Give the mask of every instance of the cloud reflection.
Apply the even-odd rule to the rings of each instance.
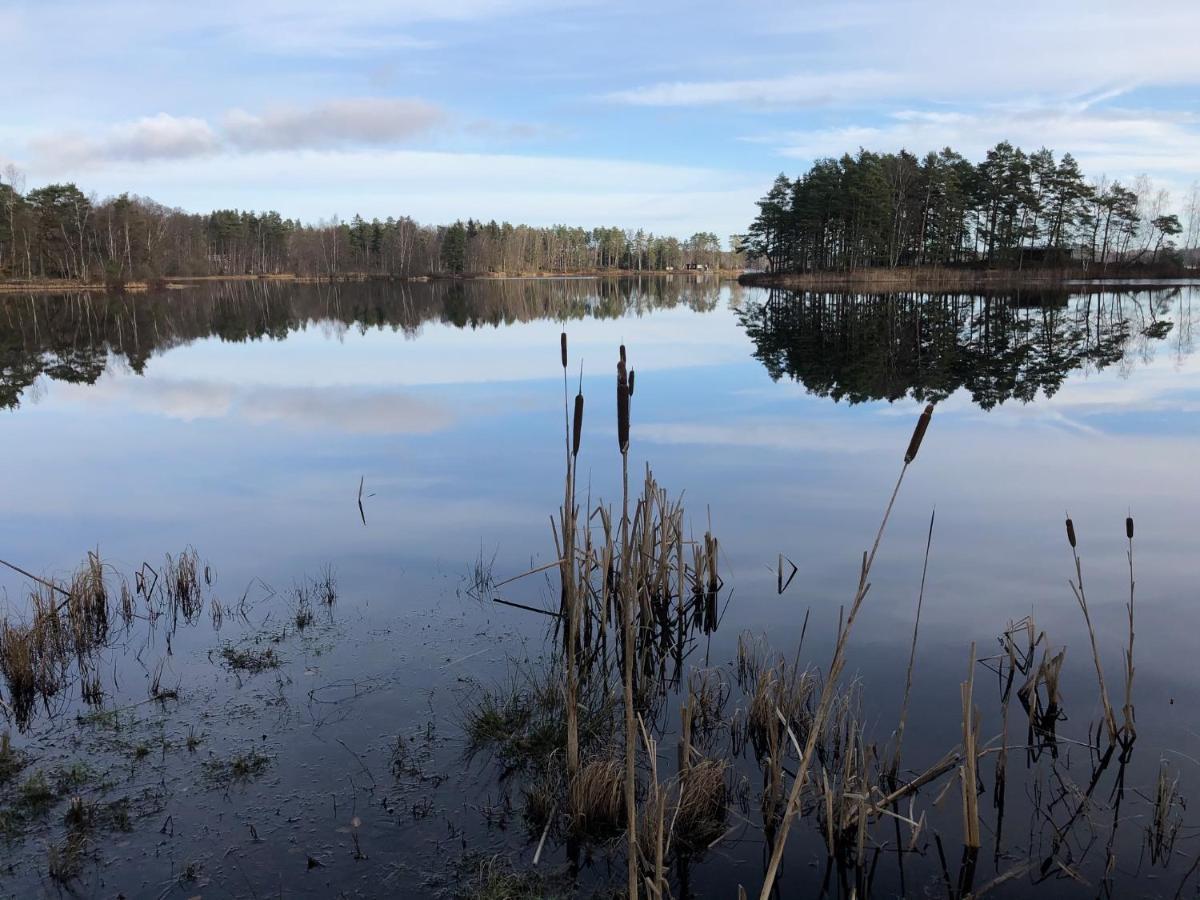
[[[455,419],[446,407],[393,387],[370,388],[335,385],[285,387],[259,384],[243,385],[206,380],[144,379],[109,372],[93,386],[59,385],[55,395],[64,402],[90,405],[98,403],[184,421],[227,418],[258,424],[277,423],[301,429],[325,428],[351,434],[431,434],[448,427]]]

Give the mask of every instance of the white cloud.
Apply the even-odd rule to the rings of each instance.
[[[258,114],[235,109],[227,114],[219,130],[201,118],[173,116],[163,113],[101,129],[91,135],[72,130],[43,134],[28,141],[34,168],[57,173],[79,168],[93,168],[114,163],[193,159],[231,150],[250,152],[267,150],[390,145],[401,143],[427,131],[445,117],[437,106],[415,99],[381,98],[344,98],[305,107],[280,107]]]
[[[412,30],[435,23],[465,23],[516,15],[547,6],[560,6],[559,0],[364,0],[351,4],[331,4],[323,0],[259,0],[253,3],[218,3],[201,6],[182,0],[164,0],[149,7],[139,0],[119,0],[98,4],[85,0],[46,0],[14,10],[0,12],[0,24],[10,25],[8,32],[0,31],[0,46],[10,43],[15,51],[29,51],[19,37],[54,34],[58,54],[90,53],[107,48],[144,51],[162,44],[199,36],[223,44],[252,49],[257,54],[316,56],[338,56],[366,52],[391,53],[397,50],[436,46],[433,42],[413,36]]]
[[[891,93],[896,83],[885,72],[868,70],[830,73],[804,73],[775,78],[698,82],[667,82],[608,93],[608,99],[633,105],[648,106],[698,106],[724,104],[743,104],[760,106],[781,105],[828,105],[857,99],[866,94],[878,97]]]
[[[54,384],[55,397],[67,402],[127,406],[138,411],[185,421],[231,418],[257,423],[280,423],[303,429],[327,429],[356,434],[428,434],[444,429],[454,421],[448,409],[393,387],[289,386],[258,384],[233,384],[216,380],[145,377],[109,371],[93,385]]]
[[[1101,108],[1086,102],[1075,104],[1013,104],[970,110],[897,110],[879,124],[853,124],[818,130],[790,132],[757,139],[774,145],[782,155],[806,161],[825,156],[838,156],[862,146],[875,151],[892,151],[904,148],[919,154],[949,146],[973,160],[981,159],[989,147],[1004,139],[1030,150],[1046,145],[1060,153],[1071,152],[1089,176],[1107,175],[1128,180],[1138,173],[1152,174],[1181,188],[1200,172],[1200,116],[1192,112],[1166,112],[1147,109]]]
[[[55,169],[95,166],[108,162],[123,161],[139,162],[158,159],[184,159],[216,153],[220,145],[218,136],[205,120],[189,117],[177,117],[161,113],[105,129],[99,134],[90,136],[72,132],[46,135],[33,139],[30,143],[34,156],[42,161],[42,165]]]
[[[238,148],[245,150],[319,148],[323,147],[390,144],[402,141],[428,130],[443,118],[442,110],[430,104],[416,99],[357,98],[331,101],[307,108],[280,108],[256,115],[235,109],[225,117],[224,130],[229,141]]]
[[[1058,98],[1139,85],[1181,86],[1200,83],[1200,61],[1190,36],[1200,32],[1200,5],[1188,0],[1167,0],[1148,6],[1074,0],[1052,4],[1027,0],[1012,0],[1001,14],[991,7],[940,0],[913,0],[855,9],[849,18],[838,11],[839,4],[806,4],[802,13],[773,9],[762,16],[763,29],[811,33],[813,21],[853,22],[855,27],[822,28],[819,40],[803,36],[783,55],[766,34],[761,42],[766,78],[704,78],[649,84],[612,92],[609,98],[622,102],[658,106],[745,105],[877,104],[888,99],[935,101],[988,101],[1050,92]]]

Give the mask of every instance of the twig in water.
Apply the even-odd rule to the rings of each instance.
[[[538,608],[499,598],[493,597],[493,602],[512,607],[538,613],[556,618],[561,618],[561,613],[556,611]]]

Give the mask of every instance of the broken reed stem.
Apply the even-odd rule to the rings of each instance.
[[[905,474],[916,456],[933,412],[933,404],[929,403],[921,414],[906,451],[902,468],[884,513],[870,553],[864,553],[859,582],[849,615],[844,625],[839,627],[835,650],[819,701],[810,721],[804,749],[775,839],[769,864],[760,893],[760,900],[769,900],[778,873],[791,824],[800,812],[800,797],[807,778],[817,742],[836,694],[835,686],[844,663],[845,649],[854,623],[870,586],[867,579]]]
[[[1132,689],[1134,674],[1133,652],[1134,642],[1134,595],[1135,589],[1133,551],[1134,524],[1131,516],[1126,517],[1126,532],[1128,544],[1129,582],[1129,601],[1127,606],[1129,630],[1128,646],[1125,655],[1125,700],[1123,710],[1122,740],[1130,744],[1136,735],[1135,718],[1132,697]]]
[[[1105,724],[1110,743],[1117,741],[1118,732],[1115,717],[1109,697],[1098,650],[1094,628],[1091,621],[1083,583],[1081,561],[1076,545],[1076,536],[1072,520],[1068,517],[1065,522],[1070,547],[1076,570],[1077,580],[1069,583],[1082,611],[1089,636],[1099,687]]]
[[[894,781],[900,765],[902,746],[911,694],[920,621],[923,605],[923,597],[926,581],[927,570],[936,510],[932,510],[928,529],[918,601],[906,677],[905,690],[898,725],[891,774]]]
[[[980,848],[979,819],[977,784],[977,765],[978,759],[977,746],[979,723],[979,715],[973,703],[973,691],[976,650],[976,644],[971,642],[967,680],[960,685],[962,701],[963,764],[960,768],[964,824],[964,843],[969,848],[975,849]]]

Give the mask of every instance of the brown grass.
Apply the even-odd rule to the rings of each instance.
[[[568,808],[573,832],[578,835],[602,839],[620,833],[625,813],[624,790],[624,766],[621,758],[599,757],[584,763],[568,787]]]

